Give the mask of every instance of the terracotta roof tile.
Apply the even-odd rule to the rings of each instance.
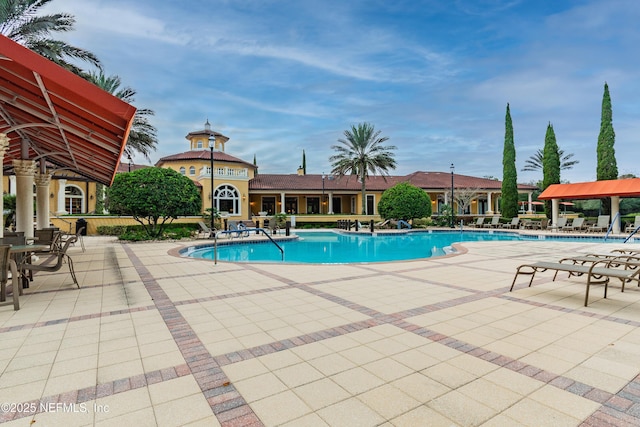
[[[404,176],[388,176],[384,178],[380,176],[368,177],[366,188],[372,191],[382,191],[402,182],[409,182],[413,185],[428,190],[442,190],[451,188],[451,174],[444,172],[427,172],[420,171]],[[253,191],[264,190],[271,190],[275,191],[286,190],[302,191],[307,190],[323,190],[322,175],[272,174],[261,174],[249,181],[249,189]],[[454,174],[454,188],[475,188],[500,191],[502,182],[490,179]],[[325,191],[360,191],[361,187],[359,182],[355,176],[346,176],[341,178],[333,177],[325,177],[324,184]],[[517,187],[521,190],[536,190],[535,186],[520,184]]]
[[[156,166],[161,166],[163,163],[171,161],[198,160],[203,160],[210,161],[211,154],[210,150],[191,150],[186,152],[166,156],[160,159],[156,162]],[[218,151],[214,151],[214,161],[218,162],[219,161],[243,164],[249,167],[255,168],[255,165],[233,156],[229,155],[224,152]]]

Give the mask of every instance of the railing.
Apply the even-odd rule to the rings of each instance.
[[[57,214],[50,211],[50,217],[52,216],[61,221],[69,225],[69,234],[72,234],[72,227],[73,223],[62,218]]]
[[[625,239],[623,243],[627,243],[640,229],[640,226],[639,226],[634,229],[629,236]]]
[[[284,261],[284,251],[282,247],[269,235],[265,229],[261,228],[241,228],[243,229],[232,230],[228,230],[218,231],[214,233],[214,264],[217,264],[217,236],[220,234],[238,234],[238,235],[255,231],[257,234],[261,232],[280,250],[281,254],[281,260]]]
[[[605,236],[604,241],[606,241],[608,237],[611,232],[616,220],[620,217],[620,212],[618,212],[611,222],[608,228],[607,232]]]
[[[397,228],[400,229],[401,229],[403,225],[407,228],[410,229],[412,228],[411,225],[407,222],[403,220],[398,220],[397,224]]]

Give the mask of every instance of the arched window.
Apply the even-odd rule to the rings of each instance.
[[[229,185],[222,185],[216,189],[214,193],[215,197],[215,205],[218,211],[227,212],[231,215],[240,215],[240,199],[238,191],[233,187]]]
[[[83,213],[84,196],[83,192],[79,187],[71,185],[67,185],[65,188],[65,210],[70,214],[76,214]]]
[[[186,170],[185,167],[180,167],[179,171],[181,175],[185,175],[186,174]]]
[[[189,170],[189,174],[194,177],[196,170],[195,166],[191,166]]]

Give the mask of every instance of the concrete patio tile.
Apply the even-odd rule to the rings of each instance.
[[[545,425],[568,426],[574,426],[579,425],[580,419],[572,417],[533,400],[522,400],[504,411],[502,415],[514,420],[518,425],[532,427]]]
[[[175,427],[182,426],[188,423],[204,419],[210,419],[211,409],[207,401],[201,393],[198,393],[180,398],[175,398],[160,404],[154,404],[153,408],[158,427]]]
[[[287,387],[292,388],[313,382],[325,376],[310,364],[306,363],[297,363],[299,364],[292,365],[273,371],[272,371]]]
[[[152,405],[147,388],[138,388],[140,389],[130,390],[125,392],[112,395],[102,398],[96,399],[92,402],[87,402],[91,407],[94,403],[100,410],[95,412],[95,423],[114,418],[142,410],[146,408],[152,409]]]
[[[420,406],[420,401],[416,400],[392,385],[386,384],[356,396],[358,399],[388,420],[407,412]]]
[[[499,412],[455,390],[434,399],[426,404],[430,408],[446,415],[459,425],[480,425],[490,419]]]
[[[399,379],[391,383],[394,386],[415,399],[424,402],[429,401],[450,391],[452,389],[420,373],[414,373]]]
[[[250,359],[233,364],[227,365],[222,368],[229,379],[233,382],[235,382],[263,374],[268,373],[269,369],[258,359]]]
[[[424,375],[439,382],[444,385],[452,389],[455,389],[474,380],[476,376],[448,363],[441,363],[420,371]]]
[[[499,386],[482,378],[480,378],[457,389],[461,393],[474,400],[496,411],[502,411],[509,407],[523,398],[523,396],[504,387]]]
[[[323,375],[328,376],[353,368],[357,365],[340,354],[334,353],[335,354],[330,354],[310,360],[308,363],[323,374]]]
[[[384,381],[377,376],[373,374],[361,367],[358,367],[336,374],[329,378],[335,382],[350,393],[354,395],[364,392],[384,384]]]
[[[296,394],[288,390],[287,391],[270,396],[255,402],[251,403],[251,407],[256,414],[265,425],[278,425],[283,424],[311,413],[312,409],[301,400]]]
[[[146,408],[120,415],[112,418],[102,419],[93,423],[97,427],[118,427],[130,425],[145,427],[153,427],[158,425],[153,408],[150,407]],[[67,425],[73,425],[72,423]]]
[[[324,378],[295,388],[293,390],[311,409],[315,411],[346,399],[352,395],[329,378]]]
[[[354,398],[350,398],[342,401],[330,406],[317,411],[317,414],[330,425],[336,427],[364,427],[381,424],[385,419],[358,399]]]
[[[446,417],[434,410],[425,406],[420,406],[391,420],[391,425],[398,427],[421,427],[425,425],[425,421],[428,420],[429,427],[450,427],[455,425],[454,421]]]
[[[234,382],[235,386],[245,399],[249,403],[257,401],[266,397],[280,393],[288,389],[286,385],[281,381],[273,373],[269,372],[267,373],[255,376]]]
[[[527,396],[529,398],[565,414],[575,418],[582,419],[586,418],[600,407],[599,403],[587,399],[549,385],[546,385]]]
[[[148,390],[152,404],[155,405],[171,401],[183,397],[201,394],[201,390],[194,378],[190,375],[189,375],[149,385]]]
[[[408,375],[415,371],[390,358],[383,358],[361,366],[362,367],[387,382],[393,381]]]

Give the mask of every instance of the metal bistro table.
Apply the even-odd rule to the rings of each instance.
[[[22,288],[29,288],[29,279],[22,271],[24,267],[23,266],[25,260],[30,264],[30,260],[26,257],[30,257],[33,253],[38,252],[45,252],[50,249],[50,245],[36,244],[28,244],[24,245],[11,245],[10,252],[16,263],[18,268],[18,271],[21,275],[22,279]],[[22,258],[18,256],[22,254]]]

